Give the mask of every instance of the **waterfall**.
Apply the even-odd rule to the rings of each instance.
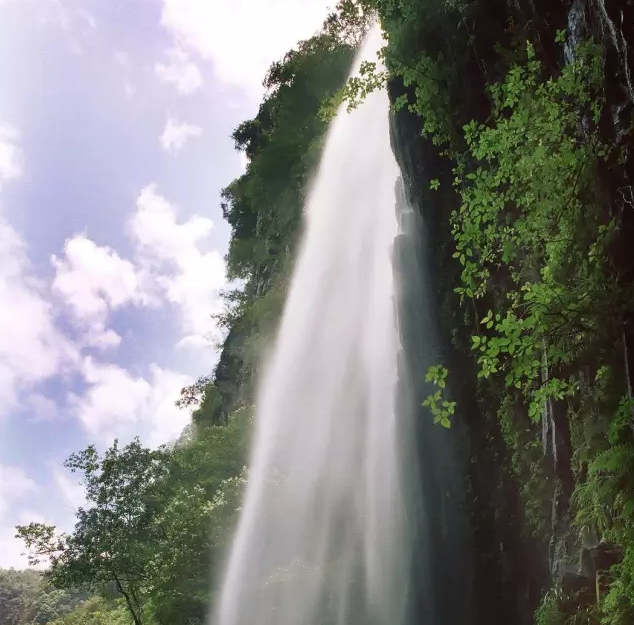
[[[256,428],[248,485],[219,600],[211,617],[214,625],[397,625],[403,621],[409,571],[409,537],[406,525],[400,473],[396,411],[397,361],[399,350],[392,257],[397,228],[395,189],[400,172],[390,147],[389,102],[386,91],[373,92],[351,114],[341,109],[330,128],[322,159],[305,208],[305,231],[276,342],[264,371],[256,404]],[[383,42],[379,29],[373,29],[359,54],[353,72],[357,73],[362,59],[374,59]]]

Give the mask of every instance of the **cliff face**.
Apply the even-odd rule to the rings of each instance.
[[[627,625],[634,622],[634,406],[631,389],[634,376],[634,219],[632,133],[633,0],[358,0],[378,9],[389,40],[385,59],[393,77],[388,87],[395,107],[391,140],[403,173],[397,209],[403,230],[395,245],[395,267],[401,291],[401,366],[404,466],[410,473],[411,502],[426,502],[410,511],[419,531],[409,605],[411,622],[561,625],[574,614],[577,623]],[[237,142],[250,151],[250,170],[225,191],[227,217],[234,228],[230,258],[235,276],[250,276],[239,306],[230,313],[229,334],[214,378],[223,414],[251,399],[253,335],[261,330],[279,298],[267,303],[293,242],[307,179],[325,126],[319,123],[291,153],[284,133],[312,127],[320,103],[343,81],[344,62],[328,37],[285,59],[293,80],[284,79],[257,117],[237,130]],[[439,363],[448,368],[449,397],[458,403],[449,431],[437,425],[421,405],[431,390],[424,381],[426,368]],[[339,77],[305,107],[299,106],[317,68],[326,77],[328,58]],[[282,105],[294,114],[279,124],[268,119]],[[279,163],[302,163],[299,174]],[[279,185],[271,185],[271,172],[279,176]]]
[[[413,390],[419,409],[409,408],[415,415],[416,462],[406,462],[408,471],[417,465],[421,481],[420,491],[410,496],[423,499],[431,514],[420,524],[419,535],[433,546],[417,554],[421,567],[414,577],[418,595],[414,603],[414,621],[425,622],[430,603],[436,605],[431,622],[465,624],[517,623],[530,625],[547,576],[545,552],[532,540],[523,540],[522,514],[517,485],[508,472],[508,454],[495,414],[495,402],[488,405],[478,397],[475,364],[466,348],[455,347],[456,340],[467,345],[470,328],[466,327],[451,295],[458,278],[451,256],[451,241],[446,213],[439,209],[439,194],[428,188],[431,179],[449,180],[451,169],[432,144],[420,138],[420,120],[405,111],[396,114],[393,129],[393,147],[402,170],[406,204],[415,211],[417,218],[409,216],[403,225],[406,233],[397,243],[398,275],[401,286],[401,333],[407,373],[400,374],[410,386],[402,395]],[[425,370],[436,362],[444,362],[453,374],[451,394],[458,402],[458,419],[450,433],[435,425],[420,404],[429,390],[423,382]],[[413,256],[418,260],[419,275],[415,278],[405,270]],[[395,83],[390,86],[395,99],[399,94],[399,85]],[[444,506],[446,499],[454,505]],[[428,349],[436,341],[435,350]]]
[[[452,186],[456,159],[444,152],[432,134],[421,135],[424,122],[416,111],[402,109],[395,115],[393,146],[402,170],[407,201],[421,217],[415,222],[429,279],[423,287],[438,314],[433,323],[440,329],[439,360],[449,367],[452,398],[457,399],[462,427],[452,431],[450,446],[463,473],[470,528],[468,537],[455,536],[455,541],[472,545],[463,555],[472,558],[470,603],[471,618],[445,622],[504,623],[530,624],[547,588],[555,588],[569,599],[568,611],[573,612],[585,602],[598,602],[598,596],[607,590],[597,578],[597,571],[605,573],[623,555],[623,544],[616,547],[598,532],[592,539],[580,541],[573,525],[573,493],[586,479],[589,466],[577,449],[571,429],[576,427],[570,413],[576,400],[547,402],[540,425],[528,423],[519,435],[527,450],[510,448],[508,429],[499,417],[504,390],[493,380],[478,380],[476,358],[469,343],[484,313],[461,305],[453,290],[460,284],[460,265],[452,258],[455,248],[449,214],[460,207],[460,196]],[[605,100],[597,127],[601,140],[617,149],[598,165],[597,184],[602,190],[601,209],[615,222],[615,234],[608,251],[612,270],[626,293],[634,281],[634,207],[631,182],[634,174],[630,134],[634,100],[631,69],[634,63],[634,3],[604,0],[508,0],[480,0],[472,4],[456,29],[454,16],[437,15],[435,30],[442,33],[452,23],[452,80],[446,90],[456,129],[474,119],[484,123],[492,113],[486,86],[502,80],[514,54],[526,39],[532,42],[547,74],[556,77],[574,57],[577,44],[589,38],[600,44],[603,54],[603,85]],[[622,339],[619,343],[606,330],[604,352],[630,396],[634,370],[634,326],[631,306],[625,304],[617,321]],[[521,472],[514,469],[519,461],[539,467],[545,488],[539,496],[526,495]],[[391,98],[396,104],[405,93],[411,102],[420,98],[415,81],[405,78],[390,82]],[[443,45],[420,32],[408,41],[418,40],[421,54],[439,58]],[[389,35],[405,38],[405,20],[387,9],[383,12]],[[570,375],[589,378],[591,368],[582,360],[570,363]],[[528,520],[532,504],[547,522],[537,529]],[[457,553],[446,555],[445,567],[458,569],[462,564]],[[438,590],[444,603],[459,602],[453,589]],[[419,458],[429,456],[424,434],[419,436]],[[415,344],[415,330],[409,329],[410,338],[404,337],[405,352]],[[459,524],[461,511],[454,510],[453,522]],[[565,30],[566,46],[558,41]],[[457,153],[465,149],[458,141]],[[410,311],[409,324],[416,324]],[[435,191],[431,181],[440,181]]]

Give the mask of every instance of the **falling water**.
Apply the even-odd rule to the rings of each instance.
[[[354,625],[397,625],[403,618],[408,556],[398,463],[395,409],[398,343],[394,306],[393,245],[398,228],[395,212],[395,184],[400,173],[390,147],[388,94],[377,90],[352,114],[341,109],[331,127],[324,154],[306,209],[306,229],[276,343],[263,378],[257,402],[257,426],[248,487],[219,603],[212,621],[218,625]],[[358,57],[355,72],[363,59],[373,59],[382,42],[379,30],[372,31]]]

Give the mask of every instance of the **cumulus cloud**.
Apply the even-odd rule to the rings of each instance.
[[[116,437],[127,438],[134,434],[142,435],[145,443],[154,446],[176,438],[188,422],[190,417],[173,404],[182,388],[193,381],[190,377],[153,365],[147,378],[136,376],[118,365],[98,363],[87,357],[83,364],[83,375],[89,389],[80,396],[72,394],[68,399],[72,410],[90,434],[102,440],[111,440]]]
[[[214,223],[209,219],[196,215],[179,222],[177,208],[158,192],[156,185],[150,184],[141,191],[136,202],[136,208],[128,223],[128,233],[134,245],[132,259],[124,259],[115,251],[105,246],[100,246],[81,234],[66,241],[62,258],[52,257],[56,275],[51,288],[82,333],[81,345],[101,348],[116,347],[121,339],[108,325],[113,311],[126,306],[160,306],[162,302],[173,305],[179,315],[182,333],[179,345],[192,347],[209,346],[208,338],[216,332],[210,316],[221,309],[219,292],[226,283],[224,258],[217,250],[206,250],[205,245]]]
[[[21,467],[0,465],[0,518],[4,517],[8,510],[10,505],[24,498],[37,490],[37,485],[25,472]]]
[[[112,329],[105,328],[109,313],[129,303],[147,303],[150,299],[141,290],[134,265],[129,261],[121,258],[117,252],[106,246],[99,246],[84,235],[77,235],[65,242],[63,258],[52,256],[52,263],[56,271],[51,290],[65,303],[66,310],[84,331],[84,344],[103,349],[117,346],[121,339]]]
[[[22,513],[11,514],[12,510],[23,501],[38,491],[38,485],[26,473],[22,468],[13,466],[0,465],[0,565],[5,568],[27,568],[27,558],[23,555],[24,547],[15,537],[15,525],[19,523],[27,523],[35,519]]]
[[[201,247],[213,227],[213,221],[196,215],[181,224],[177,220],[177,208],[157,192],[156,185],[148,185],[141,192],[137,200],[137,209],[130,223],[130,232],[138,247],[139,261],[147,273],[154,276],[156,286],[170,302],[180,309],[183,331],[182,344],[200,345],[214,329],[210,316],[222,307],[218,292],[226,283],[225,266],[223,258],[217,250],[203,251]]]
[[[214,328],[210,316],[220,305],[218,293],[225,281],[224,261],[217,251],[205,249],[213,224],[211,220],[198,216],[179,220],[177,208],[157,192],[156,185],[148,185],[139,195],[127,229],[133,248],[130,258],[124,258],[116,250],[96,243],[82,233],[68,239],[61,254],[51,258],[55,274],[49,290],[36,278],[22,238],[0,214],[0,326],[3,330],[3,339],[0,343],[0,418],[20,407],[28,411],[34,420],[48,420],[63,416],[77,418],[89,434],[102,442],[116,436],[127,438],[139,433],[146,444],[155,445],[177,437],[188,420],[189,415],[173,406],[181,388],[193,381],[188,376],[153,363],[145,375],[136,374],[119,365],[104,363],[83,353],[85,347],[101,348],[116,347],[122,339],[111,326],[113,312],[128,306],[146,307],[167,304],[176,309],[181,321],[181,344],[199,347]],[[37,388],[42,382],[65,375],[75,375],[84,379],[85,391],[68,393],[66,406],[59,406]],[[3,125],[4,155],[0,172],[4,180],[15,178],[23,172],[19,163],[18,132]],[[6,469],[0,475],[0,514],[9,497],[33,487],[17,468]],[[78,329],[79,340],[70,340],[57,323],[59,312]],[[53,477],[67,500],[77,494],[59,476]],[[11,482],[13,490],[1,490],[1,485]],[[0,526],[0,543],[4,543],[5,537]]]
[[[29,421],[34,423],[39,422],[52,421],[57,420],[61,413],[59,406],[52,400],[48,397],[38,392],[34,392],[29,394],[22,399],[21,404],[28,410],[29,416]]]
[[[190,60],[189,55],[181,48],[177,46],[165,50],[165,54],[167,58],[166,63],[155,63],[155,72],[158,78],[163,82],[173,85],[181,95],[188,95],[193,93],[199,89],[202,85],[202,75],[197,65]]]
[[[0,215],[0,325],[4,337],[0,344],[0,417],[6,416],[16,407],[20,393],[28,391],[41,382],[72,368],[78,357],[76,348],[56,327],[53,308],[48,301],[46,291],[34,275],[23,240],[4,218]],[[16,176],[16,169],[5,164],[10,161],[4,161],[5,180]],[[18,134],[14,131],[12,137],[17,138]],[[8,177],[5,172],[12,172]]]
[[[318,31],[328,13],[328,8],[335,4],[335,0],[268,0],[232,0],[228,2],[212,2],[208,0],[162,0],[162,25],[172,33],[181,46],[194,50],[203,58],[211,62],[213,70],[222,82],[243,88],[256,103],[262,94],[262,80],[271,63],[281,57],[301,39],[308,38]]]
[[[18,260],[13,268],[4,263],[11,249],[16,250],[18,240],[16,233],[5,224],[0,223],[0,291],[2,295],[0,303],[0,326],[2,330],[2,340],[0,344],[0,418],[9,414],[17,407],[20,392],[29,390],[40,382],[56,376],[72,366],[77,357],[76,349],[70,341],[55,327],[52,308],[42,295],[36,283],[31,281],[25,270],[26,261]]]
[[[130,259],[123,258],[110,248],[98,245],[81,234],[66,242],[63,256],[52,261],[57,272],[52,289],[85,333],[83,344],[96,345],[89,332],[106,340],[111,313],[121,307],[170,304],[180,317],[181,337],[178,345],[193,348],[208,347],[207,337],[215,331],[210,315],[221,308],[219,290],[225,285],[225,265],[219,251],[204,249],[213,225],[213,221],[196,215],[184,220],[179,219],[177,208],[158,192],[156,185],[152,184],[141,190],[126,229],[134,247]],[[84,357],[78,368],[87,387],[85,392],[68,394],[68,410],[83,426],[90,436],[101,441],[109,441],[116,437],[124,439],[138,433],[148,445],[160,444],[178,436],[188,421],[188,415],[173,406],[181,388],[193,381],[189,376],[152,364],[147,375],[135,374],[120,365],[103,363],[92,357]]]
[[[33,566],[29,565],[23,542],[15,537],[16,532],[15,525],[26,525],[32,522],[41,523],[47,525],[56,525],[53,521],[40,513],[28,508],[21,508],[0,521],[0,565],[2,568],[29,569],[43,570],[49,567],[48,558],[44,557],[38,564]],[[72,523],[68,525],[67,529],[72,528]]]
[[[73,512],[78,508],[86,505],[85,490],[83,485],[78,481],[78,477],[67,471],[59,465],[51,463],[51,471],[53,482],[61,496],[65,506]]]
[[[199,126],[180,122],[172,118],[168,118],[166,125],[160,138],[160,142],[162,149],[168,152],[176,152],[182,149],[190,138],[201,136],[202,130]]]

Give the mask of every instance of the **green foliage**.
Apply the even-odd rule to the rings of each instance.
[[[596,160],[607,153],[596,134],[588,135],[579,122],[585,114],[596,123],[600,110],[601,57],[591,45],[579,49],[577,61],[565,67],[558,79],[541,79],[542,68],[529,44],[526,65],[513,67],[502,84],[490,86],[493,109],[491,125],[471,123],[464,128],[470,155],[479,166],[466,174],[466,159],[456,169],[455,187],[461,189],[462,205],[451,217],[456,249],[454,256],[462,265],[461,286],[456,288],[461,297],[476,300],[494,297],[497,311],[489,310],[481,321],[487,332],[473,335],[472,346],[477,353],[480,377],[503,374],[506,389],[518,389],[530,403],[530,417],[539,420],[547,401],[570,399],[578,388],[574,380],[555,376],[555,372],[581,356],[586,346],[596,338],[607,297],[617,306],[619,292],[605,280],[605,248],[610,239],[611,223],[602,221],[596,177]]]
[[[539,625],[566,623],[598,624],[617,625],[634,622],[634,550],[634,533],[630,519],[634,517],[634,405],[624,387],[623,363],[613,355],[622,348],[622,322],[632,296],[623,286],[609,256],[617,228],[598,172],[605,162],[622,158],[603,142],[598,127],[603,108],[603,50],[589,41],[578,45],[573,60],[554,75],[542,63],[532,44],[507,50],[498,45],[500,65],[510,60],[504,80],[489,85],[490,113],[487,121],[464,122],[466,110],[460,92],[459,59],[469,59],[477,38],[459,33],[478,9],[478,3],[401,0],[369,0],[360,4],[376,10],[390,43],[379,53],[388,73],[369,65],[364,75],[350,81],[332,102],[348,101],[349,107],[396,75],[402,79],[407,91],[394,102],[395,109],[406,107],[420,116],[423,134],[454,162],[454,192],[460,200],[450,218],[455,258],[460,265],[460,282],[454,286],[465,311],[465,322],[474,324],[471,346],[478,367],[479,391],[487,403],[496,406],[503,435],[510,451],[511,466],[520,486],[530,530],[545,540],[551,531],[553,483],[547,476],[541,422],[547,412],[569,420],[576,491],[572,503],[580,533],[592,532],[622,552],[621,560],[610,572],[602,571],[598,607],[556,594],[548,594],[536,616]],[[445,383],[444,369],[433,368],[427,377],[438,389],[425,400],[438,422],[449,418],[439,382]],[[448,202],[449,193],[436,178],[428,185]],[[565,43],[565,29],[553,33],[557,44]]]
[[[634,609],[633,605],[634,589],[634,548],[632,544],[634,538],[630,532],[628,539],[628,544],[624,552],[621,562],[613,567],[610,573],[611,580],[608,591],[602,602],[602,614],[601,625],[626,625],[634,622]]]
[[[468,13],[468,4],[462,0],[430,0],[424,3],[413,0],[360,0],[356,3],[365,13],[376,13],[389,41],[378,54],[382,68],[374,61],[366,62],[361,68],[359,75],[350,78],[348,82],[336,95],[325,112],[326,116],[345,100],[349,110],[357,106],[367,94],[384,86],[390,77],[400,77],[409,94],[401,96],[394,105],[397,110],[404,107],[420,116],[423,136],[428,136],[435,145],[453,145],[458,137],[452,104],[453,92],[459,89],[460,79],[455,61],[463,46],[463,40],[457,36],[456,24],[462,24]],[[424,48],[419,45],[420,41],[426,41]]]
[[[626,396],[617,405],[614,416],[609,425],[607,445],[588,462],[586,480],[578,485],[574,495],[577,512],[574,522],[581,534],[599,535],[609,544],[623,546],[623,555],[621,561],[605,574],[608,588],[601,605],[603,625],[624,625],[634,620],[634,484],[632,480],[634,473],[634,447],[631,436],[633,400]]]
[[[76,510],[77,522],[73,533],[57,535],[54,527],[36,523],[17,527],[17,536],[23,539],[30,552],[29,559],[34,565],[47,557],[50,562],[49,578],[55,587],[67,589],[79,588],[95,591],[112,586],[125,598],[127,607],[136,625],[141,625],[143,608],[142,589],[153,573],[148,567],[153,541],[159,539],[153,520],[161,501],[155,487],[166,477],[168,452],[162,448],[155,451],[145,448],[136,440],[121,449],[117,441],[101,456],[92,445],[80,452],[72,454],[65,464],[68,469],[82,474],[87,506]]]
[[[429,408],[434,418],[434,424],[440,423],[444,428],[451,428],[451,417],[455,412],[456,401],[450,401],[445,398],[446,380],[449,371],[444,367],[440,365],[436,365],[429,368],[425,378],[425,382],[430,382],[437,387],[436,392],[425,399],[422,405]]]
[[[560,588],[556,587],[546,592],[539,607],[535,612],[534,621],[535,625],[600,625],[600,618],[595,604],[589,603],[580,597],[578,593],[565,593]]]
[[[151,597],[149,612],[157,622],[204,623],[209,604],[210,568],[212,561],[220,561],[232,529],[236,526],[243,489],[247,479],[246,468],[240,474],[223,481],[211,497],[203,485],[193,482],[177,489],[157,520],[164,532],[164,538],[150,562],[155,574],[152,582],[146,590]]]
[[[557,31],[555,39],[556,43],[565,43],[566,37],[566,29],[557,30]]]
[[[356,108],[363,100],[366,96],[376,90],[384,87],[389,76],[387,70],[379,70],[377,62],[364,60],[360,65],[358,73],[348,79],[347,83],[322,105],[319,112],[320,118],[326,121],[331,120],[335,115],[342,104],[346,103],[346,109],[349,113]]]
[[[321,103],[333,95],[344,80],[352,59],[353,47],[328,34],[323,33],[301,43],[280,61],[271,66],[264,83],[268,91],[256,117],[241,124],[233,134],[236,148],[245,152],[249,159],[248,171],[222,191],[223,214],[233,229],[227,258],[228,274],[231,279],[238,278],[247,281],[245,292],[253,296],[259,282],[270,272],[267,268],[286,253],[286,248],[293,245],[298,230],[306,185],[315,163],[319,140],[326,130],[326,123],[317,116]]]
[[[240,281],[242,286],[224,293],[225,307],[215,318],[224,335],[221,358],[212,378],[220,396],[219,402],[215,391],[200,396],[202,403],[195,419],[214,422],[225,417],[229,412],[253,401],[254,381],[263,350],[274,334],[280,316],[295,247],[301,229],[306,193],[322,149],[328,123],[317,114],[345,82],[356,47],[371,16],[352,0],[342,0],[326,21],[322,32],[299,44],[279,61],[272,64],[265,78],[266,95],[255,118],[241,123],[233,134],[236,148],[245,152],[249,160],[246,173],[229,184],[222,192],[223,215],[233,229],[226,258],[229,277]]]
[[[548,477],[543,461],[544,456],[541,426],[531,419],[526,406],[521,402],[507,395],[503,400],[497,412],[503,436],[511,456],[511,470],[516,479],[524,505],[524,512],[526,524],[525,531],[542,543],[549,534],[552,521],[552,500],[555,486]]]
[[[0,623],[8,625],[32,625],[36,612],[35,603],[43,585],[41,574],[31,571],[0,570]]]
[[[618,341],[619,323],[628,300],[609,264],[609,247],[616,225],[602,209],[603,198],[597,175],[597,163],[609,154],[596,129],[602,106],[602,57],[597,47],[586,43],[577,49],[575,61],[565,66],[557,78],[547,77],[530,44],[527,48],[525,64],[513,66],[502,83],[491,86],[492,115],[489,124],[470,123],[464,128],[468,154],[457,163],[455,186],[461,193],[462,205],[451,215],[456,257],[462,268],[461,285],[455,289],[463,300],[495,303],[480,320],[480,328],[472,339],[481,378],[501,380],[509,401],[526,406],[529,420],[538,423],[551,403],[566,407],[573,434],[584,427],[591,438],[577,434],[574,458],[580,463],[573,502],[579,531],[595,533],[608,543],[625,546],[623,559],[612,571],[602,604],[603,624],[615,625],[632,621],[634,598],[629,552],[634,536],[634,482],[634,447],[631,440],[632,402],[627,396],[614,408],[614,391],[608,392],[603,380],[612,363],[602,359],[602,344]],[[520,478],[529,520],[542,535],[549,530],[544,508],[553,495],[543,486],[545,476],[527,442],[517,418],[508,419],[508,411],[503,419],[503,432],[513,452],[514,469]],[[564,613],[550,596],[537,614],[537,623],[562,623],[583,616],[581,608],[569,605]],[[609,416],[602,427],[587,429],[597,410]],[[593,382],[580,374],[586,366],[598,371]]]
[[[51,566],[46,575],[47,582],[60,589],[86,589],[103,597],[80,607],[60,621],[60,625],[116,623],[129,623],[131,617],[136,624],[181,622],[204,623],[209,596],[209,579],[212,563],[220,558],[235,522],[246,477],[244,466],[252,420],[249,410],[240,410],[221,425],[201,422],[194,435],[171,448],[147,449],[136,440],[121,449],[117,442],[101,456],[93,446],[70,456],[65,467],[81,474],[88,504],[76,511],[77,521],[73,533],[57,535],[54,527],[36,523],[17,527],[18,536],[25,541],[32,564],[48,557]],[[34,615],[42,614],[55,603],[53,596],[29,608]],[[33,623],[45,623],[77,606],[71,602],[66,609],[48,610],[52,617]],[[197,389],[183,394],[183,402],[207,387],[202,382]],[[15,625],[32,625],[30,621],[16,621]]]
[[[88,594],[76,591],[66,591],[57,589],[52,586],[44,574],[40,572],[31,570],[0,570],[0,622],[4,625],[46,625],[72,611],[88,598]]]
[[[603,193],[598,181],[597,163],[610,155],[596,128],[602,109],[602,59],[600,50],[588,43],[578,47],[575,60],[563,68],[556,78],[547,76],[529,43],[524,64],[513,66],[502,83],[490,87],[492,114],[488,124],[472,122],[464,127],[467,152],[457,163],[455,185],[461,196],[461,206],[451,216],[456,258],[462,267],[461,284],[455,289],[463,301],[470,300],[476,312],[484,302],[492,303],[471,340],[481,379],[502,383],[508,403],[527,407],[529,421],[540,422],[548,406],[557,405],[569,415],[573,434],[585,427],[591,438],[577,435],[574,459],[580,463],[573,502],[580,531],[597,533],[605,542],[626,547],[622,561],[614,568],[602,604],[603,623],[611,625],[632,622],[634,591],[628,557],[634,534],[630,518],[634,516],[634,447],[631,440],[632,402],[627,396],[614,408],[614,390],[608,392],[601,381],[614,363],[606,361],[602,346],[619,340],[619,325],[628,299],[609,263],[609,247],[616,225],[603,209]],[[512,451],[514,468],[521,481],[529,522],[542,534],[549,532],[545,507],[552,497],[550,490],[539,486],[545,482],[536,442],[523,448],[531,428],[518,422],[516,413],[510,419],[508,409],[502,413],[503,432]],[[537,623],[561,623],[584,617],[581,607],[570,604],[565,611],[549,596],[537,615]],[[609,415],[602,426],[588,431],[591,411]],[[581,373],[586,367],[598,371],[593,382]]]
[[[353,47],[359,46],[372,21],[375,17],[375,13],[370,5],[354,0],[340,0],[325,21],[323,29],[324,33],[335,39]]]
[[[552,591],[548,591],[544,597],[535,615],[535,625],[565,625],[565,616],[562,612],[559,604],[560,602],[559,593]]]
[[[52,625],[129,625],[130,620],[125,606],[118,602],[97,597],[93,597],[83,603],[71,612],[52,622]]]
[[[220,390],[213,381],[212,376],[203,376],[197,380],[194,384],[182,389],[180,397],[175,403],[179,408],[192,410],[192,422],[196,427],[218,424],[223,420],[222,405],[222,399]]]

